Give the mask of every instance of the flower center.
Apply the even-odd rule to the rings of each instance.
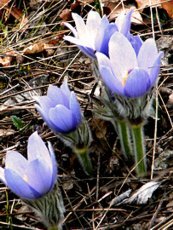
[[[128,76],[129,72],[127,70],[124,75],[122,77],[122,85],[125,86]]]
[[[28,176],[25,174],[24,173],[23,180],[28,183]]]
[[[122,85],[125,86],[127,80],[129,75],[132,70],[132,69],[128,70],[129,71],[126,70],[125,72],[123,76],[122,75],[122,79],[121,82],[122,80]]]

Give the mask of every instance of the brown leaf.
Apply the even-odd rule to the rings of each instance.
[[[69,21],[71,18],[71,10],[66,8],[67,9],[65,9],[60,13],[59,17],[64,21]]]
[[[12,50],[10,51],[9,51],[5,53],[4,53],[2,57],[0,57],[0,65],[4,66],[5,67],[10,66],[11,65],[11,61],[12,61],[15,56],[16,58],[16,52]]]
[[[38,42],[29,46],[25,48],[24,47],[23,54],[28,55],[38,53],[45,51],[49,54],[47,55],[51,55],[53,51],[52,50],[54,49],[51,49],[52,45],[50,45],[42,41]]]
[[[11,14],[18,22],[19,20],[19,25],[16,25],[18,26],[14,28],[13,31],[20,30],[23,32],[24,31],[28,28],[29,24],[28,26],[28,21],[29,21],[27,17],[25,16],[21,10],[15,7],[11,7],[13,8],[6,6],[8,7],[5,7],[6,12],[5,15],[5,20],[6,22]]]
[[[173,0],[166,2],[164,1],[166,0],[160,0],[162,8],[166,10],[170,18],[173,18]]]
[[[0,129],[0,137],[8,136],[13,134],[16,132],[12,129]]]
[[[160,0],[136,0],[136,1],[138,8],[143,9],[150,6],[160,6]]]
[[[151,1],[147,0],[136,0],[136,2],[138,6],[138,8],[142,9],[150,6],[159,6],[166,10],[169,16],[169,17],[173,18],[173,0],[167,0],[169,1],[161,0],[149,0]]]
[[[72,12],[73,11],[80,5],[80,2],[77,0],[72,3],[71,4],[70,8]]]
[[[46,44],[42,42],[38,42],[38,43],[33,44],[25,48],[24,47],[23,54],[27,55],[30,54],[32,54],[39,53],[44,51],[45,49],[44,45]]]
[[[94,0],[82,0],[80,1],[81,5],[85,5],[84,6],[88,4],[90,4],[94,2]]]
[[[10,8],[10,12],[13,17],[19,21],[20,21],[21,17],[22,19],[23,14],[21,10],[15,7],[11,7],[13,8]]]
[[[138,10],[137,10],[135,6],[133,8],[131,5],[127,5],[126,8],[122,7],[122,5],[119,5],[115,2],[108,2],[105,4],[106,8],[108,8],[110,12],[109,15],[109,20],[115,20],[118,15],[122,13],[125,13],[132,9],[134,9],[134,11],[132,15],[131,22],[132,20],[132,23],[138,24],[142,24],[143,21],[141,15]]]
[[[0,9],[3,9],[6,5],[7,7],[8,3],[12,0],[0,0]]]
[[[11,56],[8,56],[4,57],[0,57],[0,64],[5,67],[10,66],[12,59],[12,57]]]

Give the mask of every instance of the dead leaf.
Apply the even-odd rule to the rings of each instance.
[[[165,0],[160,0],[162,8],[166,10],[170,18],[173,18],[173,0],[165,2]]]
[[[147,7],[152,6],[157,6],[161,7],[166,10],[167,13],[170,18],[173,18],[173,0],[167,0],[169,1],[161,0],[136,0],[136,2],[139,10],[139,8],[142,10]]]
[[[8,8],[7,3],[9,3],[9,0],[8,1],[6,0],[1,1],[1,0],[0,1],[0,10],[2,7],[5,8],[5,21],[7,21],[11,14],[18,22],[19,20],[19,25],[18,25],[12,29],[12,31],[21,30],[23,33],[29,26],[28,22],[29,22],[28,18],[23,14],[22,10],[18,9],[19,8],[12,6],[14,7],[9,7]]]
[[[71,3],[70,7],[71,11],[74,11],[80,4],[81,3],[77,0],[75,1],[72,3]]]
[[[2,65],[4,67],[10,66],[11,64],[11,62],[13,58],[10,56],[6,56],[4,57],[0,57],[0,65]]]
[[[11,61],[15,58],[13,57],[16,57],[16,52],[12,50],[11,51],[7,51],[7,52],[3,54],[4,55],[0,57],[0,65],[4,66],[5,67],[10,66],[11,65]]]
[[[122,7],[122,5],[120,5],[115,2],[108,2],[103,6],[106,6],[107,9],[108,7],[110,12],[108,16],[109,18],[109,20],[115,20],[119,14],[120,15],[122,13],[127,13],[129,10],[134,9],[134,11],[131,18],[131,22],[137,24],[142,24],[143,20],[141,15],[135,6],[132,7],[131,5],[127,5],[126,8]]]
[[[0,10],[4,8],[4,7],[8,5],[8,3],[12,0],[0,0]]]
[[[94,0],[82,0],[80,1],[81,5],[85,5],[83,6],[90,4],[94,2]]]
[[[130,189],[127,190],[127,191],[112,199],[110,203],[110,207],[112,207],[114,205],[120,205],[122,203],[129,197],[132,190]]]
[[[44,51],[45,48],[44,47],[45,44],[43,42],[39,42],[34,44],[33,44],[25,48],[24,47],[23,54],[27,55],[30,54],[32,54],[39,53],[43,51]]]
[[[136,202],[138,204],[143,204],[147,203],[148,199],[152,197],[153,192],[159,187],[161,183],[159,182],[151,181],[145,184],[126,201],[125,203],[131,203]]]
[[[45,51],[46,51],[49,56],[52,55],[53,51],[54,52],[52,48],[53,45],[46,43],[42,41],[41,41],[24,48],[23,53],[23,54],[27,55],[39,53]]]
[[[140,8],[142,10],[147,7],[152,6],[160,6],[160,0],[136,0],[136,1],[138,8]]]
[[[16,19],[19,21],[22,17],[23,14],[21,10],[15,7],[13,7],[8,10],[10,10],[10,14]]]
[[[71,10],[66,8],[67,9],[65,9],[60,13],[59,17],[64,21],[69,21],[71,18]]]
[[[11,129],[0,129],[0,137],[8,136],[14,134],[15,132],[15,130]]]

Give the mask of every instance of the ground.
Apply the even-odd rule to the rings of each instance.
[[[173,168],[173,125],[172,120],[173,96],[173,87],[172,83],[173,65],[173,21],[164,9],[156,6],[150,7],[146,6],[140,13],[143,21],[141,24],[132,23],[132,33],[141,35],[144,40],[154,35],[159,49],[164,51],[164,55],[158,85],[155,90],[156,97],[153,103],[153,112],[146,122],[145,127],[148,173],[145,178],[136,178],[133,162],[125,161],[120,148],[119,140],[113,127],[109,121],[104,121],[98,118],[93,111],[94,105],[99,92],[96,79],[92,72],[90,60],[73,45],[64,41],[62,37],[70,32],[63,25],[63,21],[71,20],[71,11],[80,14],[83,18],[92,8],[100,11],[99,1],[66,1],[62,0],[50,1],[4,1],[6,5],[1,6],[0,36],[1,42],[0,55],[0,164],[4,167],[6,151],[14,149],[26,156],[26,147],[28,138],[36,129],[45,141],[52,141],[59,167],[59,185],[64,199],[65,209],[64,229],[153,229],[172,229],[173,223],[173,182],[172,178]],[[45,124],[35,109],[33,96],[46,94],[47,88],[50,83],[59,86],[65,77],[67,78],[71,89],[76,92],[82,108],[91,128],[93,139],[90,151],[91,160],[94,167],[94,172],[92,176],[85,176],[77,160],[69,148],[62,143]],[[2,183],[0,183],[0,229],[45,229],[31,210]],[[155,182],[153,191],[147,200],[142,203],[135,199],[128,199],[150,180]],[[132,5],[136,6],[135,1],[114,1],[115,5],[127,8]],[[109,6],[104,8],[105,13],[112,10]]]

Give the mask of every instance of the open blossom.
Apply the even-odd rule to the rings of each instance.
[[[125,36],[132,42],[137,52],[142,43],[142,41],[139,36],[134,36],[130,34],[131,20],[131,16],[133,12],[131,9],[127,14],[121,13],[117,18],[115,22],[116,23],[110,23],[105,15],[101,18],[99,14],[98,13],[94,11],[90,11],[87,18],[86,23],[84,21],[81,16],[75,13],[72,13],[73,20],[75,21],[76,29],[73,27],[68,23],[64,23],[72,32],[74,36],[65,36],[64,39],[77,45],[81,50],[84,53],[91,58],[96,58],[95,53],[97,51],[102,53],[106,55],[108,55],[108,44],[111,37],[114,32],[117,31],[121,32]]]
[[[87,16],[86,25],[85,23],[81,16],[75,13],[72,13],[72,17],[75,22],[76,28],[76,29],[72,27],[69,23],[64,23],[72,32],[74,36],[75,37],[69,36],[65,36],[64,39],[77,45],[78,45],[82,52],[83,52],[88,56],[92,58],[95,58],[95,52],[96,50],[104,53],[107,54],[108,45],[107,47],[107,45],[110,38],[112,34],[116,31],[117,31],[117,26],[113,23],[109,23],[109,22],[106,16],[105,17],[104,15],[102,19],[98,13],[99,12],[91,11],[90,11]]]
[[[117,94],[123,96],[129,97],[131,98],[140,97],[146,94],[151,88],[155,83],[159,73],[160,67],[161,58],[163,54],[162,52],[158,52],[155,41],[151,38],[146,40],[141,46],[137,54],[135,50],[130,42],[123,34],[119,32],[115,32],[112,36],[109,43],[109,58],[103,54],[98,52],[96,54],[98,60],[99,70],[101,74],[103,81],[113,94]]]
[[[111,23],[110,24],[105,14],[102,18],[101,18],[99,14],[96,12],[91,10],[88,14],[87,20],[86,21],[86,25],[85,23],[81,16],[77,15],[79,14],[72,13],[73,20],[74,20],[76,25],[76,29],[72,27],[69,23],[64,23],[72,32],[74,36],[75,37],[69,36],[65,36],[64,39],[77,45],[78,45],[82,52],[83,52],[88,56],[92,58],[95,58],[95,52],[98,51],[105,54],[106,55],[108,55],[108,44],[110,39],[112,35],[115,31],[119,31],[130,38],[130,34],[129,34],[131,22],[131,16],[133,11],[130,11],[126,14],[120,14],[115,23]],[[133,42],[136,40],[134,37]]]
[[[66,79],[61,86],[59,89],[58,87],[51,85],[49,85],[47,95],[45,96],[38,96],[36,99],[37,104],[35,106],[38,111],[42,117],[43,119],[52,130],[56,133],[68,133],[75,130],[81,122],[82,120],[82,116],[79,103],[74,92],[69,90]]]
[[[28,159],[22,156],[19,152],[15,151],[8,151],[6,157],[5,168],[0,167],[0,178],[3,182],[7,186],[17,195],[22,198],[30,200],[39,198],[43,196],[52,190],[56,181],[57,177],[57,167],[54,152],[50,143],[48,143],[48,149],[39,135],[35,132],[29,137],[28,141],[27,152]]]
[[[116,19],[115,23],[118,29],[118,32],[122,33],[130,42],[136,53],[137,55],[139,51],[139,50],[142,45],[143,42],[139,35],[133,35],[130,33],[131,23],[131,19],[133,11],[134,10],[130,10],[126,13],[120,13]]]

